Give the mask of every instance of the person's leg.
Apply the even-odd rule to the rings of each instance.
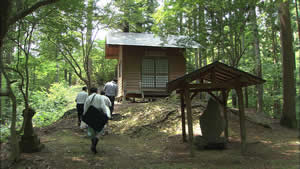
[[[88,126],[88,131],[91,135],[91,148],[90,148],[93,153],[96,154],[97,152],[96,147],[98,142],[98,138],[96,137],[97,133],[93,128],[89,127]]]
[[[111,111],[111,116],[114,110],[114,106],[115,96],[111,96],[111,101],[112,105],[111,108],[112,106]]]
[[[77,104],[76,106],[78,118],[78,126],[80,126],[81,118],[81,108],[80,104]]]
[[[79,126],[81,122],[84,109],[84,104],[79,104]]]
[[[109,98],[109,99],[111,103],[111,106],[109,107],[110,111],[111,119],[112,117],[113,107],[114,101],[112,97],[112,96],[105,95]]]

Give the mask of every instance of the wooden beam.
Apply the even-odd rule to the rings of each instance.
[[[246,151],[246,134],[245,117],[244,107],[243,94],[242,89],[243,88],[240,87],[236,88],[236,89],[238,97],[239,114],[240,118],[240,127],[241,143],[241,149],[243,155]]]
[[[218,90],[228,89],[235,88],[233,84],[231,83],[219,82],[221,83],[212,83],[196,84],[190,84],[187,86],[191,89],[220,89]]]
[[[225,90],[223,90],[222,93],[222,97],[223,103],[222,105],[223,111],[225,122],[225,128],[224,133],[226,141],[227,142],[229,141],[228,136],[229,136],[228,127],[228,121],[227,106],[227,95]]]
[[[193,92],[193,93],[191,97],[191,100],[193,100],[193,99],[199,92],[200,91],[197,91]]]
[[[224,90],[226,89],[214,88],[212,89],[190,89],[191,94],[192,93],[199,92],[208,92],[217,91]],[[177,94],[183,92],[183,90],[176,90],[176,92]]]
[[[216,75],[214,67],[211,71],[211,75],[210,79],[211,77],[211,82],[214,83],[216,83]]]
[[[194,154],[193,143],[193,121],[191,107],[190,92],[188,87],[187,86],[184,90],[184,93],[185,97],[184,97],[186,105],[185,108],[186,106],[187,114],[188,128],[189,138],[189,142],[190,154],[193,158]]]
[[[184,108],[185,110],[184,99],[184,94],[182,93],[180,93],[181,107],[181,112],[182,128],[182,132],[183,142],[187,142],[186,135],[186,126],[185,128],[186,124],[185,116],[185,112]]]
[[[240,76],[239,76],[232,79],[225,81],[212,83],[196,84],[188,84],[188,87],[192,89],[217,89],[221,90],[228,89],[232,89],[240,87],[243,87],[242,84],[245,83],[245,78]]]

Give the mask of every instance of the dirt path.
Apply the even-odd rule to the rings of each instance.
[[[90,152],[90,140],[87,136],[87,133],[76,126],[76,114],[71,115],[46,128],[44,128],[38,131],[42,142],[46,147],[42,152],[31,154],[23,154],[21,162],[11,168],[26,169],[73,169],[126,168],[210,168],[214,169],[217,168],[231,169],[238,168],[285,168],[289,169],[294,168],[299,168],[299,147],[300,143],[297,137],[297,131],[283,128],[274,123],[275,129],[268,129],[249,123],[247,125],[248,153],[244,156],[241,155],[240,150],[238,119],[233,115],[230,116],[230,142],[227,149],[222,151],[218,150],[208,151],[196,151],[195,157],[191,158],[189,155],[189,150],[186,143],[182,143],[181,139],[181,135],[175,132],[178,128],[179,121],[178,114],[173,114],[173,120],[169,120],[162,126],[155,126],[136,131],[136,126],[124,131],[123,125],[132,125],[134,121],[137,125],[142,120],[137,117],[147,117],[146,109],[149,105],[142,103],[134,104],[116,104],[116,113],[119,113],[120,118],[110,122],[112,133],[101,138],[97,146],[98,154],[95,155]],[[153,108],[150,112],[155,109],[162,111],[165,109],[151,105]],[[174,128],[174,132],[170,132],[169,128]],[[197,128],[197,123],[194,127]]]

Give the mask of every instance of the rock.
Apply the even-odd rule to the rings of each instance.
[[[212,98],[210,98],[208,102],[207,107],[202,116],[200,116],[200,126],[202,134],[202,137],[197,138],[197,140],[195,141],[198,148],[203,149],[203,148],[208,149],[214,148],[219,149],[225,148],[225,139],[220,137],[220,136],[224,130],[225,126],[225,122],[221,115],[221,113],[218,102],[217,102]]]

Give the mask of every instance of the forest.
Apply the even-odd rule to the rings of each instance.
[[[85,85],[89,88],[102,86],[116,76],[118,60],[114,59],[105,59],[105,32],[123,32],[150,33],[163,37],[167,35],[184,35],[202,46],[197,49],[186,49],[185,56],[187,73],[191,72],[216,61],[221,62],[267,80],[264,84],[243,88],[245,108],[254,108],[256,114],[271,119],[277,119],[282,127],[290,129],[299,129],[300,109],[300,0],[214,0],[208,1],[200,0],[36,0],[1,0],[0,5],[0,111],[0,144],[10,143],[9,163],[19,162],[22,152],[19,144],[28,122],[33,128],[41,128],[49,126],[56,122],[68,111],[75,108],[75,97],[81,87]],[[228,107],[237,108],[237,94],[233,89],[228,96]]]

